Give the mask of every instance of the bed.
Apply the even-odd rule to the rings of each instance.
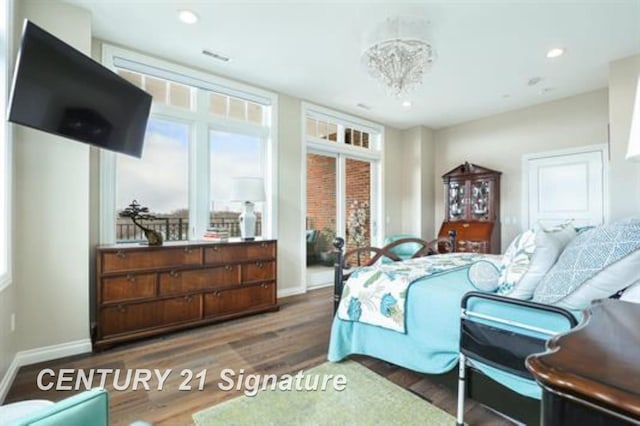
[[[337,362],[353,354],[368,355],[421,373],[438,374],[447,372],[459,365],[461,377],[459,399],[463,399],[465,368],[470,365],[511,390],[525,396],[540,399],[541,390],[524,366],[524,359],[530,354],[543,351],[547,340],[576,326],[592,300],[613,295],[640,280],[640,220],[636,219],[586,231],[579,235],[573,227],[562,230],[564,240],[554,246],[551,254],[532,230],[520,238],[527,241],[507,250],[504,256],[462,253],[432,254],[442,248],[443,241],[400,240],[381,249],[374,249],[368,266],[353,268],[345,272],[351,253],[343,254],[343,240],[336,239],[336,264],[334,290],[337,314],[332,326],[328,360]],[[464,259],[458,265],[424,277],[410,276],[412,280],[406,291],[403,332],[348,317],[354,296],[348,293],[354,274],[387,274],[392,266],[433,264],[437,259]],[[584,265],[583,253],[604,253],[603,247],[611,247],[614,253],[622,239],[627,246],[614,259],[604,260],[600,266],[593,264],[586,281],[588,285],[578,285],[565,278],[567,266]],[[473,265],[483,262],[499,265],[501,278],[507,278],[502,288],[480,289],[474,285]],[[520,288],[521,283],[532,287],[530,280],[523,279],[534,274],[546,291],[536,295],[534,301],[513,297],[519,293],[535,293],[535,288]],[[401,260],[392,250],[405,243],[419,244],[423,246],[411,259]],[[505,273],[505,262],[515,263],[516,284],[509,282],[509,272]],[[522,259],[529,257],[528,269],[522,274]],[[561,303],[539,303],[546,299],[559,298]],[[567,284],[564,289],[558,289],[557,282]],[[537,232],[547,238],[548,229]],[[458,422],[462,423],[460,406]],[[617,281],[607,286],[603,282]],[[529,252],[523,249],[528,244]]]

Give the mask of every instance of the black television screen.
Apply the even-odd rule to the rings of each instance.
[[[150,95],[31,22],[25,21],[21,45],[16,64],[10,102],[9,121],[125,154],[141,157],[144,138],[151,102]]]

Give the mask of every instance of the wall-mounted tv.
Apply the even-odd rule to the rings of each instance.
[[[16,63],[9,109],[9,121],[125,154],[141,157],[144,138],[151,102],[150,95],[31,22],[25,21],[20,49]]]

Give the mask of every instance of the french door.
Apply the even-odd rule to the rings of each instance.
[[[306,233],[307,289],[331,282],[333,274],[333,251],[332,241],[336,235],[345,239],[347,250],[377,244],[377,238],[380,233],[378,229],[379,185],[378,181],[379,171],[379,161],[355,157],[344,154],[313,149],[308,149],[306,157]]]

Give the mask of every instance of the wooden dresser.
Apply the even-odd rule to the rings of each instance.
[[[542,406],[542,424],[546,426],[575,425],[621,425],[640,424],[640,332],[638,326],[640,322],[640,304],[608,299],[595,302],[581,325],[569,332],[548,342],[548,352],[531,356],[527,360],[527,366],[543,389]]]
[[[438,234],[438,238],[448,238],[450,230],[455,230],[457,234],[457,245],[454,251],[467,251],[499,254],[501,250],[500,197],[500,172],[465,162],[442,176],[444,184],[445,217]]]
[[[222,243],[194,242],[174,242],[159,246],[145,246],[138,244],[121,244],[96,247],[97,273],[95,297],[95,322],[92,333],[94,350],[135,339],[265,311],[278,310],[276,277],[277,243],[272,240],[257,240],[252,242],[233,241]]]

